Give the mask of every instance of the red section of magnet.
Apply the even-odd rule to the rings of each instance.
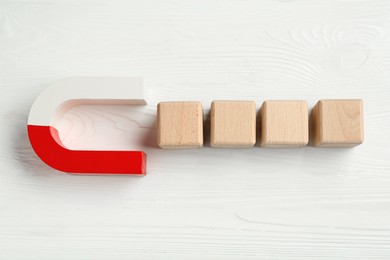
[[[64,147],[59,138],[58,132],[54,127],[48,126],[42,126],[28,125],[28,133],[32,146],[36,153],[45,163],[54,168],[61,171],[78,174],[135,174],[144,175],[146,172],[146,154],[141,151],[104,151],[70,150]]]

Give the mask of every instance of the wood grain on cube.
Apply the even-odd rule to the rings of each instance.
[[[260,114],[261,118],[261,146],[266,147],[299,147],[307,145],[309,139],[308,116],[308,106],[306,101],[265,101],[262,106]]]
[[[157,140],[159,147],[167,149],[190,148],[198,148],[203,146],[203,109],[200,102],[160,102],[158,105],[158,119]]]
[[[348,100],[344,99],[345,100],[320,100],[313,109],[312,117],[313,115],[314,137],[314,146],[335,147],[352,147],[361,144],[364,140],[363,106],[362,100],[356,99],[352,99]]]
[[[213,101],[211,107],[211,141],[210,143],[212,147],[239,148],[246,148],[253,147],[256,141],[256,104],[252,101]]]

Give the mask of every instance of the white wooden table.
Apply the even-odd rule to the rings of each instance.
[[[63,0],[22,1],[0,0],[0,259],[352,259],[390,259],[390,2],[386,0],[334,1],[187,0],[183,1],[142,0],[121,1]],[[198,150],[168,151],[156,148],[156,103],[168,100],[200,100],[207,112],[213,99],[255,99],[259,108],[264,99],[306,99],[312,107],[320,98],[362,98],[365,103],[365,143],[353,149],[261,149],[236,150],[203,148]],[[52,170],[41,162],[31,149],[26,132],[27,115],[34,99],[47,84],[61,78],[74,75],[91,76],[144,76],[150,89],[151,104],[142,108],[106,106],[80,106],[69,111],[61,123],[61,137],[64,143],[73,149],[144,149],[148,155],[148,176],[141,178],[125,176],[74,176]]]

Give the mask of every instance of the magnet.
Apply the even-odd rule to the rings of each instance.
[[[142,151],[127,151],[71,150],[65,147],[59,137],[55,124],[62,115],[72,107],[83,104],[139,105],[146,105],[147,103],[145,90],[142,78],[131,77],[70,77],[59,80],[53,83],[43,90],[36,99],[31,108],[28,120],[28,135],[32,146],[37,155],[48,165],[60,171],[77,174],[125,174],[146,175],[146,154]]]

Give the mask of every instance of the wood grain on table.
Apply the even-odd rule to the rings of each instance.
[[[1,0],[0,8],[0,259],[380,259],[390,258],[390,94],[390,2],[386,0],[319,1],[297,0],[274,1],[204,0],[172,1],[150,0],[117,1],[65,0],[19,1]],[[309,146],[301,149],[210,149],[207,135],[204,148],[192,150],[163,150],[156,147],[156,106],[159,101],[201,101],[207,116],[212,100],[254,100],[258,110],[264,100],[307,100],[311,109],[319,99],[354,98],[364,100],[365,143],[352,149],[326,149]],[[59,125],[62,142],[73,149],[142,149],[148,153],[148,175],[143,178],[124,176],[75,176],[54,171],[42,163],[32,151],[26,132],[27,115],[34,99],[47,84],[61,78],[74,75],[91,76],[143,76],[150,89],[150,105],[140,108],[121,106],[80,106],[69,111]]]

